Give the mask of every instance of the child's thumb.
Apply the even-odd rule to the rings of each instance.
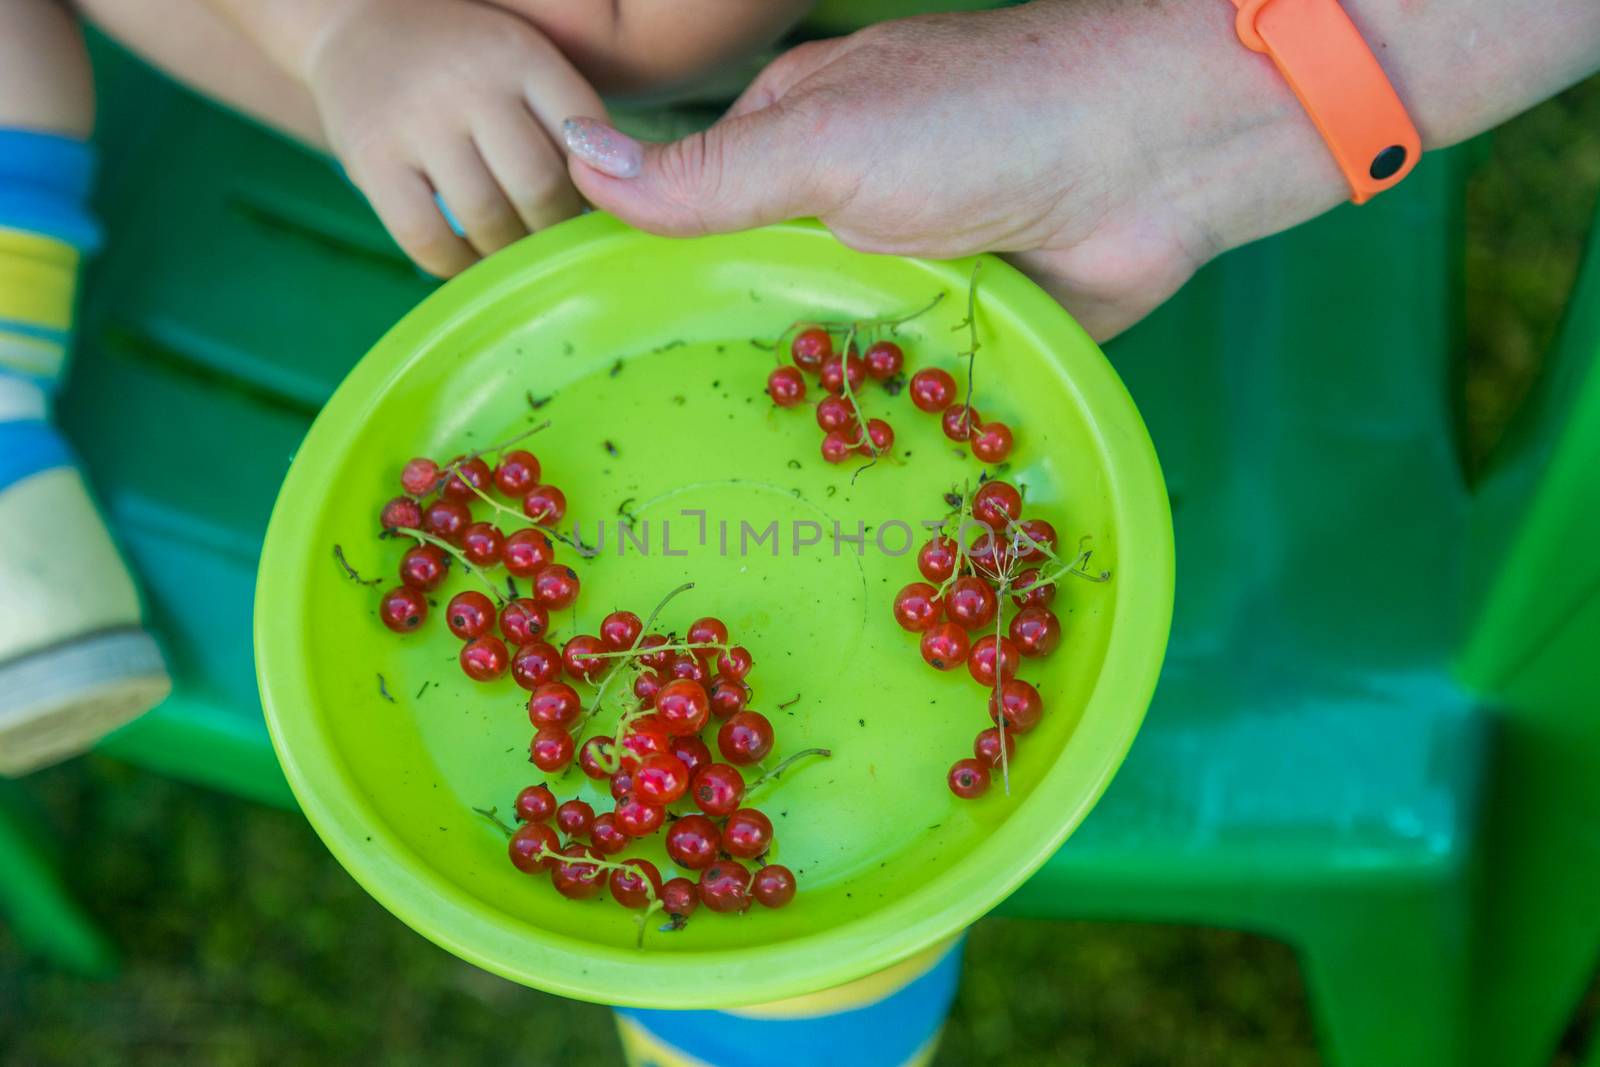
[[[590,202],[639,228],[676,237],[734,231],[817,213],[822,205],[816,201],[815,163],[818,153],[800,144],[782,108],[772,107],[723,120],[703,132],[667,144],[640,143],[599,120],[572,117],[563,124],[573,182]]]

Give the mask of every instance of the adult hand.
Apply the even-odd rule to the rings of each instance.
[[[1350,195],[1313,125],[1267,58],[1244,50],[1234,34],[1234,6],[1217,0],[1039,0],[1021,7],[885,23],[840,40],[807,43],[777,59],[715,128],[671,145],[640,146],[594,123],[569,123],[573,181],[592,202],[645,229],[674,235],[722,231],[814,214],[846,243],[864,250],[934,256],[1001,250],[1060,299],[1096,337],[1108,337],[1145,315],[1213,255],[1309,219]],[[1342,0],[1410,111],[1428,149],[1450,144],[1495,124],[1600,68],[1600,5],[1591,0],[1458,0],[1443,5],[1402,0]]]
[[[818,216],[844,243],[866,251],[941,257],[1000,250],[1055,295],[1098,337],[1113,335],[1160,303],[1216,252],[1314,214],[1346,196],[1337,169],[1284,85],[1233,39],[1231,4],[1123,5],[1037,3],[998,11],[925,17],[882,24],[841,39],[808,43],[786,53],[761,74],[721,122],[705,132],[671,144],[642,146],[595,122],[568,122],[572,178],[589,201],[644,229],[675,235],[730,231],[795,217]]]

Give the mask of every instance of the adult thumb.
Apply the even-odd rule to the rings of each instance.
[[[824,211],[817,182],[819,146],[809,144],[780,104],[752,112],[723,119],[708,129],[669,143],[641,143],[597,119],[568,118],[562,132],[571,155],[568,166],[575,185],[591,203],[642,229],[675,237],[735,231]]]

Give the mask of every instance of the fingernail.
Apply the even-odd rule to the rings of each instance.
[[[563,126],[564,140],[570,152],[591,166],[609,175],[619,178],[634,178],[641,172],[643,153],[640,143],[600,120],[573,117],[565,120]]]

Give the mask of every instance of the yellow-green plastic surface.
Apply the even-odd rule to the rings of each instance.
[[[816,991],[883,968],[960,930],[995,905],[1050,856],[1096,801],[1132,742],[1154,687],[1166,643],[1174,583],[1170,514],[1153,448],[1127,393],[1092,341],[1049,297],[997,259],[984,263],[979,284],[976,406],[1019,429],[1008,478],[1026,485],[1030,511],[1053,521],[1067,547],[1090,535],[1110,582],[1066,581],[1057,602],[1067,637],[1057,654],[1022,671],[1043,692],[1048,713],[1014,760],[1011,791],[964,803],[948,793],[944,774],[987,723],[986,694],[965,672],[934,673],[890,616],[893,593],[916,576],[917,523],[946,513],[942,495],[982,470],[902,395],[864,389],[865,403],[897,428],[896,456],[863,471],[824,464],[810,407],[775,411],[763,392],[774,355],[751,344],[805,318],[856,319],[909,311],[945,292],[937,308],[900,330],[910,365],[956,368],[970,261],[930,262],[857,254],[807,223],[683,242],[642,235],[605,216],[588,216],[526,240],[449,283],[400,322],[354,369],[313,425],[282,487],[261,559],[255,621],[258,676],[271,735],[297,798],[332,851],[376,898],[425,936],[482,967],[556,993],[617,1004],[701,1008],[756,1003]],[[338,543],[360,571],[393,576],[401,547],[376,539],[376,514],[410,455],[449,456],[494,442],[544,418],[551,425],[530,441],[588,543],[603,537],[601,556],[578,562],[584,595],[551,624],[564,635],[593,631],[606,611],[625,606],[643,615],[673,585],[696,582],[662,614],[666,628],[718,614],[755,656],[752,705],[774,721],[778,757],[817,745],[835,754],[792,771],[755,798],[776,824],[774,859],[796,870],[802,891],[788,909],[724,916],[701,912],[679,933],[649,932],[639,951],[631,914],[608,900],[571,902],[507,864],[503,836],[471,809],[508,805],[518,788],[546,777],[528,764],[525,694],[508,679],[482,686],[465,679],[438,613],[420,633],[398,638],[376,620],[377,591],[349,581],[332,558]],[[559,795],[603,796],[575,769],[555,784]],[[624,512],[649,549],[617,539]],[[746,540],[775,520],[781,544]],[[439,603],[472,580],[457,573],[436,597]],[[635,851],[664,863],[658,839]],[[551,400],[533,413],[528,394]]]

